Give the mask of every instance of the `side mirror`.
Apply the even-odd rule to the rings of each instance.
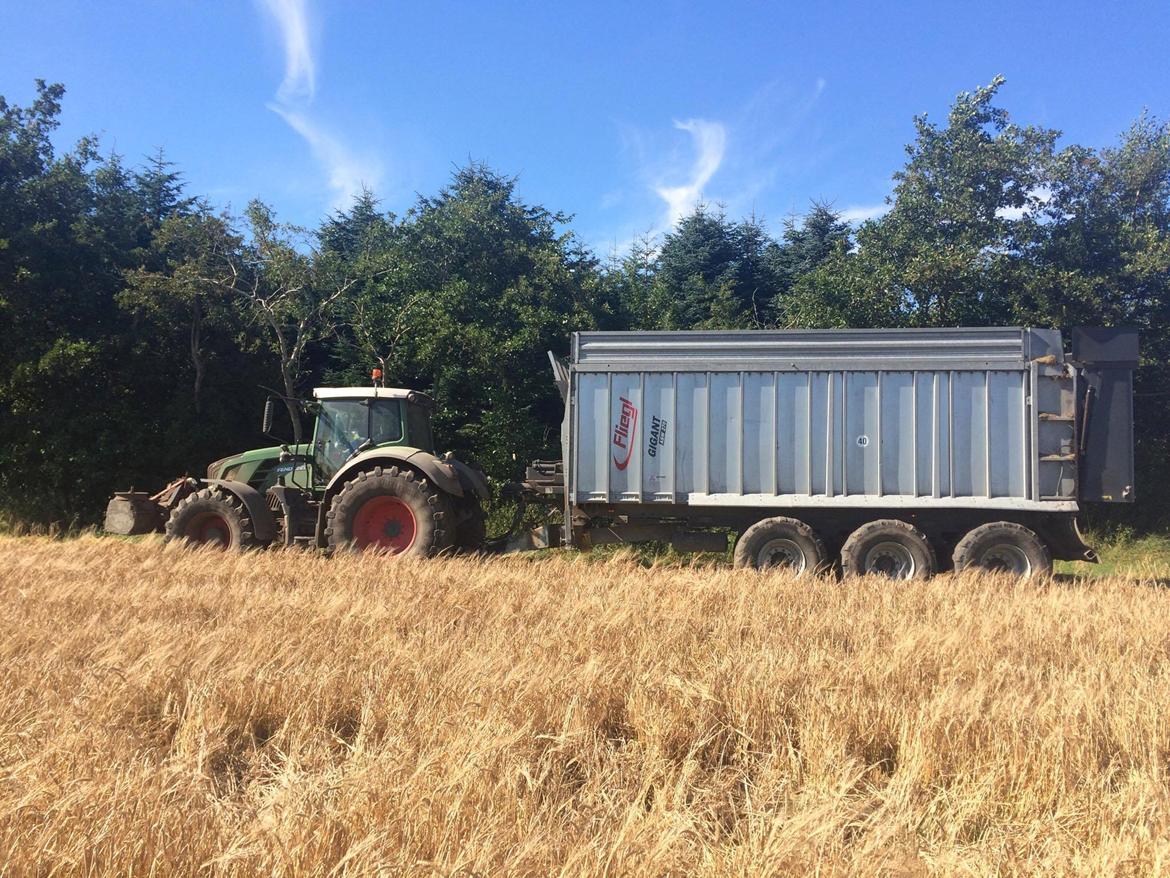
[[[262,422],[262,432],[266,435],[270,435],[272,428],[274,417],[275,406],[273,397],[268,397],[265,403]]]

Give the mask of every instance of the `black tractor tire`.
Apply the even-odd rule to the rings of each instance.
[[[984,524],[971,530],[957,545],[952,556],[956,573],[971,570],[1011,574],[1021,578],[1050,575],[1052,571],[1052,561],[1051,552],[1041,539],[1031,529],[1019,524],[1001,521]]]
[[[261,542],[256,539],[252,522],[243,503],[231,493],[216,487],[207,487],[188,495],[176,505],[169,515],[165,529],[167,541],[182,541],[195,545],[209,545],[235,551],[262,546]]]
[[[487,534],[486,516],[478,500],[474,498],[466,498],[460,502],[454,529],[453,547],[460,553],[475,553],[484,550]]]
[[[879,575],[894,579],[926,580],[938,571],[937,556],[927,537],[917,528],[906,522],[894,519],[884,519],[866,523],[853,532],[845,542],[841,554],[843,572],[848,576]]]
[[[358,551],[372,550],[417,557],[431,557],[451,547],[451,535],[447,528],[450,517],[448,497],[425,479],[406,469],[378,467],[355,474],[334,498],[327,513],[325,535],[330,549]]]
[[[733,556],[734,566],[741,568],[768,569],[788,569],[793,576],[823,572],[827,565],[827,554],[824,544],[813,529],[802,521],[786,517],[772,517],[757,522],[746,529],[736,541]]]

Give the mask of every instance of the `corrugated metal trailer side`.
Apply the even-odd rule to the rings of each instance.
[[[666,504],[784,508],[881,506],[885,508],[982,508],[1071,512],[1077,509],[1075,370],[1065,364],[1059,332],[1018,328],[898,330],[580,333],[573,337],[568,396],[567,489],[572,504]]]

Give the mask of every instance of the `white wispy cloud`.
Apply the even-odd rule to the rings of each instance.
[[[307,0],[259,0],[260,4],[271,16],[279,30],[285,58],[285,76],[278,91],[278,97],[282,102],[301,101],[311,101],[315,94],[316,65],[312,50],[309,27]]]
[[[336,209],[344,209],[365,189],[376,190],[381,180],[381,167],[376,161],[355,154],[344,144],[303,113],[270,102],[267,107],[277,114],[306,141],[313,156],[325,169],[329,185],[335,194],[332,207]]]
[[[598,251],[624,253],[633,241],[662,238],[702,202],[714,203],[733,217],[752,215],[762,218],[761,207],[768,206],[772,191],[785,176],[809,175],[826,158],[816,125],[810,120],[829,85],[823,77],[801,85],[776,79],[763,84],[737,106],[730,106],[717,117],[681,117],[670,130],[658,124],[652,127],[614,118],[623,160],[634,174],[621,188],[622,199],[599,196],[602,206],[611,212],[611,227],[585,233]]]
[[[655,191],[667,206],[667,226],[672,229],[679,220],[691,213],[702,198],[703,189],[718,170],[724,158],[727,140],[727,133],[724,124],[701,119],[675,121],[675,127],[690,134],[696,153],[695,159],[690,169],[687,183],[675,186],[656,186]]]
[[[275,98],[267,107],[282,118],[307,144],[313,157],[323,167],[328,185],[334,194],[332,208],[339,209],[347,207],[363,188],[376,189],[382,177],[381,163],[354,151],[309,112],[316,93],[317,62],[312,41],[308,0],[258,0],[259,5],[269,16],[275,26],[283,48],[285,63],[284,76]]]
[[[848,223],[859,223],[880,217],[888,213],[892,205],[885,203],[873,205],[850,206],[839,212],[842,220]]]

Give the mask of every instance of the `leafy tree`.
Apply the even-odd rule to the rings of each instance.
[[[664,304],[661,300],[661,287],[655,284],[659,266],[658,248],[652,236],[644,235],[633,239],[624,255],[613,254],[602,272],[601,280],[607,299],[612,305],[614,328],[645,330],[657,328],[661,322]]]
[[[1031,319],[1065,326],[1096,321],[1140,325],[1156,334],[1166,318],[1166,275],[1160,270],[1170,221],[1170,132],[1166,124],[1144,116],[1123,135],[1119,146],[1096,151],[1074,146],[1060,153],[1046,202],[1022,223],[1027,261],[1032,270],[1024,276],[1019,311]]]
[[[143,264],[126,272],[126,289],[117,295],[119,303],[137,315],[149,317],[154,332],[165,335],[178,327],[187,326],[186,352],[192,368],[192,409],[197,416],[203,412],[203,391],[210,353],[206,343],[208,330],[231,333],[236,316],[225,299],[221,285],[212,279],[221,265],[223,253],[238,253],[243,241],[231,231],[228,219],[202,208],[197,212],[164,216],[144,255]]]
[[[104,379],[117,371],[117,334],[111,331],[111,294],[118,286],[126,248],[132,237],[117,226],[124,207],[121,170],[115,161],[102,161],[92,140],[82,140],[72,151],[57,158],[49,135],[57,128],[63,87],[38,81],[36,99],[26,108],[11,106],[0,97],[0,329],[5,339],[0,362],[0,503],[19,514],[36,518],[77,518],[93,498],[84,471],[109,459],[116,437],[100,415],[119,412],[117,388]]]
[[[37,82],[37,96],[28,107],[15,107],[0,98],[0,330],[7,341],[0,351],[0,508],[32,521],[94,521],[113,488],[156,485],[229,449],[252,443],[251,431],[242,429],[238,406],[253,402],[253,376],[263,370],[254,360],[235,360],[230,378],[232,392],[218,394],[210,416],[192,417],[184,356],[174,357],[176,332],[169,319],[127,305],[127,278],[145,270],[158,270],[170,250],[156,238],[164,224],[193,205],[161,155],[138,172],[127,168],[118,155],[102,155],[91,137],[58,156],[49,137],[57,126],[63,87]]]
[[[145,166],[134,173],[134,194],[141,208],[143,221],[151,232],[157,230],[167,218],[174,216],[190,214],[199,210],[206,211],[206,206],[197,198],[186,196],[182,174],[174,169],[174,163],[166,159],[164,151],[160,148],[154,155],[147,158]]]
[[[838,253],[799,287],[800,297],[790,311],[800,321],[819,314],[832,323],[853,323],[850,310],[857,305],[862,321],[917,326],[977,325],[1011,320],[1013,297],[1006,281],[1014,278],[1022,244],[1016,233],[1016,218],[1041,206],[1053,172],[1056,131],[1012,124],[1006,111],[991,104],[1004,79],[997,77],[987,86],[958,96],[943,128],[932,123],[925,115],[915,118],[916,140],[907,147],[908,164],[893,176],[896,182],[890,212],[861,226],[856,237],[857,253]],[[863,306],[871,299],[877,307]]]
[[[212,273],[199,279],[211,284],[236,301],[252,321],[264,329],[276,355],[284,393],[296,443],[303,441],[303,426],[294,400],[298,395],[310,348],[333,335],[341,316],[344,297],[367,277],[359,272],[372,270],[368,265],[354,261],[335,249],[322,248],[318,237],[297,226],[278,222],[271,208],[256,199],[249,204],[245,213],[246,231],[242,247],[224,246],[213,253]]]
[[[780,283],[776,271],[775,244],[754,217],[738,223],[701,205],[665,237],[659,257],[655,282],[657,289],[652,299],[660,308],[659,328],[746,328],[767,325],[771,317],[770,309]]]
[[[769,250],[778,287],[772,306],[772,312],[779,323],[804,322],[815,325],[821,322],[811,315],[800,317],[787,301],[795,284],[832,257],[842,258],[847,254],[851,240],[850,228],[830,206],[822,202],[813,202],[811,210],[798,222],[794,219],[786,220],[781,243]]]
[[[798,276],[783,303],[782,320],[788,326],[810,328],[859,328],[904,326],[907,322],[906,299],[900,286],[896,268],[867,252],[857,254],[839,251],[806,274]]]
[[[851,228],[832,207],[822,202],[813,202],[809,213],[802,217],[799,223],[794,219],[786,220],[781,244],[773,251],[776,264],[775,268],[787,289],[795,280],[809,273],[832,256],[848,251],[851,240]]]
[[[396,294],[410,289],[406,275],[411,264],[402,249],[402,238],[394,214],[379,214],[373,193],[362,191],[349,210],[336,212],[318,231],[323,251],[347,266],[357,281],[341,303],[341,324],[345,331],[339,333],[333,352],[337,367],[329,373],[331,380],[341,383],[361,383],[367,379],[369,366],[377,365],[388,378],[400,367],[399,344],[412,329],[412,319],[425,300],[423,292],[412,290],[401,297]]]

